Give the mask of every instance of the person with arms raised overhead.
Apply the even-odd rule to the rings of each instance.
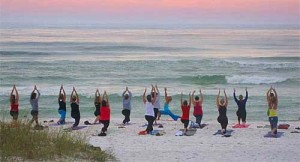
[[[57,123],[58,125],[63,124],[65,124],[66,110],[66,95],[65,91],[63,87],[63,85],[61,85],[61,86],[58,97],[58,102],[59,106],[58,113],[60,114],[60,118]]]
[[[158,88],[156,84],[155,88],[152,84],[152,98],[154,98],[154,92],[156,96],[156,100],[154,104],[155,121],[155,124],[157,124],[156,121],[157,118],[159,113],[160,105],[160,93]]]
[[[245,99],[243,99],[243,95],[239,95],[239,99],[236,98],[235,89],[234,90],[234,94],[233,92],[234,99],[237,105],[238,105],[238,109],[236,113],[236,114],[238,118],[238,123],[240,126],[240,121],[242,118],[242,122],[244,126],[246,123],[246,104],[248,97],[248,93],[247,88],[245,89],[246,93]]]
[[[192,102],[194,106],[194,110],[193,114],[196,119],[196,122],[199,126],[201,129],[201,122],[203,115],[202,102],[203,104],[204,97],[201,91],[201,88],[200,91],[200,99],[199,96],[195,96],[195,97],[194,99],[194,95],[196,91],[193,91],[192,96]]]
[[[146,95],[146,87],[143,95],[143,101],[145,105],[145,119],[146,119],[148,123],[147,127],[145,131],[147,134],[151,134],[151,133],[153,130],[153,123],[155,119],[154,107],[154,103],[155,103],[157,98],[155,90],[151,92],[153,92],[153,99],[151,94],[147,95],[147,98]]]
[[[123,107],[122,114],[123,114],[125,118],[124,117],[123,124],[129,123],[128,122],[130,121],[131,105],[131,101],[132,95],[131,90],[130,92],[127,86],[126,88],[122,95],[123,103]],[[127,92],[129,93],[126,93]]]
[[[104,125],[102,129],[101,128],[101,133],[97,135],[100,136],[106,136],[106,134],[108,127],[110,123],[110,106],[107,93],[108,92],[104,91],[102,99],[102,103],[100,117],[100,122]]]
[[[272,86],[267,92],[266,96],[267,96],[268,109],[267,113],[268,115],[271,128],[271,134],[272,136],[276,136],[277,134],[278,114],[277,116],[278,102],[278,96],[276,91]]]
[[[190,104],[191,106],[191,93],[189,93],[189,104],[187,100],[182,101],[182,100],[183,95],[181,91],[181,97],[180,99],[182,112],[181,121],[184,125],[184,129],[183,133],[186,133],[189,122]]]
[[[222,129],[221,132],[222,134],[226,134],[227,124],[228,126],[228,120],[226,112],[227,112],[228,103],[228,99],[224,88],[224,92],[225,98],[222,97],[220,100],[220,88],[216,99],[216,105],[218,109],[219,115],[217,119],[220,124]]]
[[[173,120],[177,121],[179,117],[179,116],[172,113],[169,107],[169,104],[172,100],[172,96],[168,96],[167,93],[167,88],[163,89],[165,90],[165,100],[164,109],[159,111],[158,117],[158,121],[160,119],[161,115],[169,115],[171,116]]]
[[[94,101],[95,109],[94,114],[96,118],[95,117],[94,124],[96,124],[98,122],[100,122],[101,106],[102,98],[101,100],[101,95],[98,89],[97,89],[95,93],[95,97]]]
[[[79,103],[80,100],[77,92],[75,89],[75,87],[73,87],[73,90],[70,97],[71,109],[71,117],[75,119],[75,122],[72,127],[74,129],[76,129],[79,124],[80,120],[80,116]],[[74,94],[75,92],[75,96]]]
[[[30,126],[34,121],[36,122],[36,126],[39,126],[38,120],[38,116],[39,110],[38,102],[40,95],[40,93],[36,86],[37,85],[35,85],[30,97],[30,103],[32,107],[31,113],[32,117],[32,118],[30,122]],[[36,91],[37,93],[34,92]]]
[[[14,85],[10,95],[10,105],[11,109],[10,110],[10,114],[13,118],[13,123],[16,123],[17,119],[18,121],[19,107],[19,95],[15,85]],[[15,95],[14,93],[15,91]]]

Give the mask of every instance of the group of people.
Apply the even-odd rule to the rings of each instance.
[[[145,88],[142,99],[145,105],[145,118],[148,123],[145,132],[149,135],[153,129],[153,124],[160,119],[161,115],[170,115],[174,120],[178,120],[180,117],[184,127],[184,131],[187,131],[190,120],[189,116],[191,104],[194,106],[193,114],[199,127],[201,127],[201,122],[203,115],[202,103],[205,100],[200,88],[199,95],[195,95],[196,90],[189,94],[189,100],[183,100],[183,94],[181,93],[180,101],[182,113],[181,116],[176,115],[171,112],[169,105],[172,100],[172,96],[167,96],[167,88],[164,88],[165,94],[164,110],[160,110],[160,92],[157,86],[152,86],[151,92],[147,96],[146,93],[147,89]],[[105,136],[110,123],[110,106],[106,90],[101,97],[101,95],[98,88],[95,93],[95,97],[94,101],[95,109],[94,113],[95,117],[94,124],[101,123],[104,125],[99,136]],[[272,86],[267,92],[266,96],[267,96],[268,109],[267,113],[271,127],[272,135],[276,136],[278,119],[277,113],[278,97],[275,89]],[[224,89],[224,97],[220,97],[220,88],[216,100],[216,104],[219,114],[217,120],[220,124],[222,129],[220,133],[225,134],[227,129],[228,121],[227,114],[228,98]],[[79,96],[74,86],[70,96],[71,116],[75,121],[72,128],[76,129],[80,121]],[[242,125],[246,124],[246,104],[248,97],[248,93],[247,88],[245,98],[240,94],[237,100],[234,88],[234,94],[233,92],[234,99],[238,107],[236,114],[238,118],[238,124],[241,124],[239,120],[242,120]],[[39,125],[38,118],[39,110],[38,101],[41,94],[35,85],[30,97],[30,103],[32,107],[31,113],[32,117],[29,124],[31,124],[35,121],[37,126]],[[126,87],[125,91],[122,94],[123,106],[122,113],[124,116],[123,124],[128,124],[130,121],[132,92]],[[13,122],[17,121],[19,109],[19,95],[16,86],[14,85],[10,95],[10,114],[13,118]],[[66,112],[66,94],[62,84],[58,96],[58,102],[59,106],[58,111],[60,117],[56,124],[65,124]]]

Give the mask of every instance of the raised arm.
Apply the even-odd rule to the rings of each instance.
[[[159,96],[160,94],[157,84],[155,86],[156,91],[158,94]]]
[[[10,102],[12,105],[12,96],[15,89],[15,85],[14,85],[10,95]]]
[[[218,109],[219,107],[219,100],[220,92],[220,88],[217,96],[216,99],[216,105]]]
[[[14,85],[11,92],[10,96],[12,96],[15,89],[15,85]]]
[[[192,101],[193,105],[195,105],[194,94],[196,91],[194,90],[192,94]]]
[[[166,87],[164,88],[165,92],[165,100],[167,100],[167,88]]]
[[[275,96],[275,101],[277,105],[278,103],[278,96],[276,91],[273,87],[273,89]]]
[[[131,100],[132,96],[132,94],[130,90],[129,90],[127,86],[127,90],[129,94],[129,100]]]
[[[245,91],[246,91],[245,103],[247,101],[248,97],[248,92],[246,87]]]
[[[15,84],[14,87],[16,94],[15,103],[18,104],[19,98],[18,89],[17,91]]]
[[[58,101],[59,103],[61,92],[62,94],[62,85],[61,85],[58,96]]]
[[[37,90],[37,95],[38,95],[36,99],[39,99],[40,95],[40,93],[36,86],[35,87],[36,92]]]
[[[181,91],[181,95],[180,99],[181,107],[183,103],[182,99],[183,97],[183,93]]]
[[[267,102],[270,103],[270,94],[272,87],[267,91],[266,96]]]
[[[95,104],[97,102],[98,94],[99,90],[97,89],[95,93],[94,102]],[[99,100],[99,102],[100,102],[100,101]]]
[[[79,96],[76,90],[77,89],[74,89],[75,95],[76,93],[77,102],[79,105],[80,100]]]
[[[191,104],[192,98],[191,96],[191,92],[189,92],[189,101],[188,105],[190,108]]]
[[[128,89],[127,86],[125,90],[122,94],[122,98],[124,99],[125,94]]]
[[[153,85],[151,85],[152,87],[151,92],[154,93],[155,91],[155,89]]]
[[[235,89],[234,87],[234,93],[233,94],[235,102],[238,103],[238,99],[236,98]]]
[[[63,101],[66,102],[66,94],[64,89],[62,89],[63,93]]]
[[[72,98],[74,93],[74,86],[70,96],[70,102],[73,102]]]
[[[204,99],[204,97],[202,93],[201,88],[200,91],[201,101],[199,102],[203,103]]]
[[[225,101],[226,102],[225,105],[227,109],[228,106],[228,98],[225,90],[224,88]]]
[[[108,107],[109,105],[109,101],[108,96],[106,91],[104,91],[103,98],[104,100],[104,96],[105,97],[107,104]]]
[[[154,104],[155,103],[157,98],[156,91],[154,91],[154,96],[153,97],[152,104]]]
[[[142,99],[143,99],[144,105],[146,102],[146,95],[145,97],[146,92],[146,88],[145,88]]]

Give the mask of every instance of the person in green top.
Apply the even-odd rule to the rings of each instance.
[[[269,90],[268,90],[266,95],[267,97],[268,108],[268,112],[269,120],[271,128],[271,132],[272,136],[276,136],[277,132],[278,115],[277,117],[278,96],[276,90],[271,86]]]

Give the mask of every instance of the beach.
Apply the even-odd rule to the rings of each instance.
[[[80,106],[81,120],[79,125],[82,129],[70,132],[75,135],[84,135],[87,139],[87,143],[113,153],[119,161],[300,161],[299,155],[300,133],[289,133],[299,127],[300,83],[299,30],[295,28],[221,28],[213,29],[209,28],[157,29],[120,29],[82,28],[32,28],[4,28],[0,30],[0,66],[1,70],[0,81],[0,111],[3,119],[8,120],[10,107],[9,102],[9,95],[14,83],[19,93],[19,119],[29,119],[31,108],[29,101],[30,95],[35,84],[41,93],[39,101],[39,121],[50,129],[62,129],[70,127],[74,120],[69,116],[71,111],[69,100],[73,86],[76,87],[80,100]],[[159,123],[163,124],[165,134],[161,136],[145,135],[137,135],[146,127],[140,127],[146,123],[144,116],[145,111],[142,96],[146,86],[150,92],[151,84],[157,85],[160,92],[161,109],[164,101],[164,87],[168,88],[168,93],[173,99],[170,105],[170,110],[177,115],[181,115],[180,102],[180,95],[183,91],[183,98],[187,100],[189,92],[196,90],[196,96],[200,88],[204,96],[203,106],[204,116],[202,121],[209,125],[202,129],[198,129],[194,136],[175,136],[176,132],[184,126],[180,121],[169,121],[169,117],[163,116]],[[102,125],[82,125],[85,120],[93,122],[94,118],[94,95],[97,87],[102,95],[107,90],[111,112],[111,122],[106,137],[92,136],[99,133]],[[279,124],[285,123],[290,124],[289,130],[278,130],[284,134],[279,138],[263,138],[270,128],[256,128],[268,125],[266,93],[271,86],[275,88],[278,94],[278,108]],[[227,114],[229,121],[228,129],[233,130],[232,136],[227,138],[220,135],[213,135],[220,127],[216,120],[218,112],[215,105],[216,96],[219,89],[226,90],[229,102]],[[249,98],[247,102],[247,122],[250,126],[244,129],[235,129],[231,127],[237,122],[236,112],[237,106],[233,99],[233,91],[234,87],[237,95],[245,95],[245,88],[249,93]],[[122,129],[117,127],[122,121],[122,94],[127,86],[133,95],[132,102],[131,124]],[[63,126],[58,126],[42,121],[59,120],[57,97],[62,83],[67,94],[66,115],[67,124]]]
[[[142,118],[132,118],[130,124],[125,126],[125,128],[118,128],[123,119],[121,118],[113,118],[108,129],[107,136],[104,137],[96,136],[100,131],[103,125],[99,124],[93,125],[83,125],[83,121],[87,120],[91,122],[95,118],[85,118],[81,119],[81,124],[79,125],[82,129],[69,132],[75,135],[85,136],[89,144],[95,147],[99,147],[115,155],[118,161],[285,161],[288,159],[295,162],[300,160],[299,153],[300,133],[290,133],[296,130],[295,128],[300,126],[300,121],[295,121],[283,122],[279,120],[279,124],[286,123],[290,125],[289,129],[285,130],[279,128],[278,132],[283,133],[279,138],[265,138],[264,136],[271,128],[256,128],[260,126],[270,125],[268,122],[249,122],[250,126],[247,128],[231,128],[237,122],[230,120],[228,126],[228,130],[233,130],[230,137],[222,137],[222,135],[213,135],[221,126],[215,121],[203,121],[207,126],[199,130],[192,136],[174,136],[179,129],[183,128],[183,124],[179,121],[172,121],[170,117],[162,116],[158,123],[162,124],[165,134],[161,136],[149,135],[138,135],[138,132],[146,128],[142,127],[147,121]],[[66,125],[60,126],[54,126],[53,123],[44,123],[44,125],[50,125],[48,129],[63,129],[71,126],[74,120],[68,119]],[[162,129],[154,125],[154,129]],[[49,121],[51,119],[40,119]]]

